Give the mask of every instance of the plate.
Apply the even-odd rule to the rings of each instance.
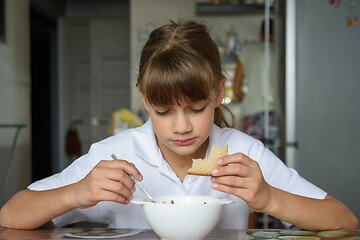
[[[104,228],[77,228],[75,229],[71,229],[67,234],[66,232],[65,237],[80,238],[88,239],[92,238],[103,239],[117,238],[131,236],[135,235],[143,231],[144,230],[134,229],[124,229]]]
[[[279,236],[280,234],[278,232],[272,231],[258,231],[253,233],[252,232],[252,236],[258,238],[275,238]]]
[[[312,231],[298,230],[299,231],[295,230],[282,230],[284,231],[280,231],[281,236],[282,235],[293,236],[305,236],[314,235],[312,236],[316,235],[316,232]]]

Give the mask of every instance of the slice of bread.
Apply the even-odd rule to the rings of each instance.
[[[216,167],[218,166],[217,163],[217,159],[220,157],[228,155],[228,145],[226,145],[220,148],[214,145],[213,145],[211,149],[210,155],[208,158],[202,159],[203,158],[196,159],[192,159],[193,163],[191,168],[187,171],[187,174],[194,175],[207,176],[211,176],[211,170]]]

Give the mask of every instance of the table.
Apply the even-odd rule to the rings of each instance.
[[[0,228],[0,240],[7,239],[42,239],[40,240],[48,239],[65,239],[69,240],[75,238],[64,237],[66,233],[75,229],[71,228],[51,228],[31,230],[24,230],[14,229]],[[241,231],[237,230],[214,230],[206,239],[210,240],[227,239],[229,240],[246,239],[246,230]],[[117,238],[120,239],[124,239],[124,240],[128,239],[145,240],[160,239],[152,230],[143,230],[142,232],[132,236]],[[96,230],[98,228],[92,228]]]
[[[328,239],[360,240],[360,231],[349,231],[339,230],[318,232],[310,231],[289,230],[281,229],[267,229],[239,230],[232,230],[216,229],[206,237],[206,240],[215,240],[224,239],[228,240],[267,239],[271,238],[274,239],[291,240],[300,239],[315,240]],[[31,230],[24,230],[14,229],[0,228],[0,239],[43,239],[65,239],[69,240],[74,238],[66,237],[65,234],[72,231],[79,231],[85,228],[51,228]],[[118,238],[116,239],[124,239],[147,240],[160,239],[152,230],[144,230],[136,235]],[[86,230],[107,230],[103,228],[89,228]],[[301,236],[306,236],[305,238],[301,238]]]

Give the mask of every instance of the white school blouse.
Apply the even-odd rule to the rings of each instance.
[[[152,124],[150,119],[141,127],[123,132],[92,145],[88,153],[79,158],[61,172],[31,184],[28,189],[39,191],[57,188],[77,182],[86,176],[97,164],[101,160],[111,160],[112,152],[119,158],[134,163],[144,177],[142,183],[153,196],[162,195],[176,195],[195,194],[208,195],[233,199],[235,203],[225,206],[223,214],[217,226],[219,228],[246,229],[248,224],[248,216],[252,211],[243,200],[235,196],[220,192],[212,189],[210,177],[187,175],[182,183],[171,168],[163,158],[156,142]],[[320,199],[322,199],[327,195],[324,191],[302,178],[294,169],[289,168],[259,141],[237,130],[229,128],[220,128],[214,124],[210,136],[209,145],[206,155],[207,157],[212,145],[221,146],[228,144],[229,155],[240,151],[259,163],[265,180],[272,186],[294,194]],[[82,221],[88,221],[106,223],[111,228],[137,228],[146,229],[150,228],[142,212],[141,206],[130,203],[126,205],[104,201],[88,209],[75,209],[52,220],[58,228],[71,223]],[[134,198],[145,198],[141,191],[137,190],[134,194]]]

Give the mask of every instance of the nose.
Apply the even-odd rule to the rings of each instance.
[[[178,113],[174,119],[173,122],[173,130],[175,133],[182,134],[187,133],[191,131],[192,131],[192,125],[191,121],[187,115],[183,113]]]

